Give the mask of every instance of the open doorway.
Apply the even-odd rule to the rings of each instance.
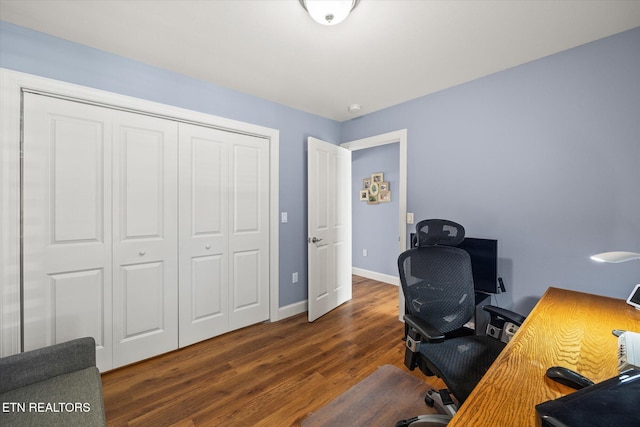
[[[392,197],[396,198],[398,211],[397,220],[397,224],[398,246],[396,251],[390,249],[389,256],[392,254],[394,259],[407,248],[407,137],[407,130],[401,130],[349,142],[340,145],[352,151],[364,150],[391,144],[397,144],[398,154],[397,158],[398,162],[397,169],[397,194],[392,194]],[[382,273],[378,275],[364,276],[377,280],[398,285],[400,284],[396,276]],[[399,287],[400,310],[399,317],[403,316],[403,297]],[[391,224],[380,224],[390,229],[394,226]],[[353,218],[354,224],[359,218]],[[360,252],[363,248],[357,248]],[[356,203],[367,203],[357,201]],[[381,171],[371,171],[372,173]],[[361,273],[361,270],[355,270]]]

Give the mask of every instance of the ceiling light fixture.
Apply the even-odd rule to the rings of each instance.
[[[345,20],[351,12],[358,4],[360,0],[298,0],[302,6],[309,14],[313,20],[323,25],[336,25]]]
[[[357,113],[361,110],[361,106],[358,104],[353,104],[348,107],[348,111],[353,114]]]

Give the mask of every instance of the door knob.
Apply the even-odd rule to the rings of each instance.
[[[144,256],[146,253],[146,251],[144,250],[140,250],[139,252],[139,256]]]
[[[319,238],[321,239],[314,237],[311,240],[312,243],[317,243],[323,240],[324,239]]]

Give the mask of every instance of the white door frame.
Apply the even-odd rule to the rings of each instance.
[[[0,357],[19,353],[21,346],[21,247],[20,238],[21,178],[20,174],[21,106],[22,90],[27,90],[55,95],[64,98],[70,98],[129,111],[134,111],[234,132],[263,137],[270,145],[270,207],[269,211],[270,253],[269,267],[270,271],[270,321],[279,321],[279,130],[269,128],[109,92],[0,68],[0,121],[2,125],[0,129],[0,320]]]
[[[384,145],[398,143],[399,145],[399,192],[398,196],[399,210],[399,240],[398,255],[407,249],[407,129],[400,130],[348,142],[339,145],[352,151],[371,148]],[[399,317],[401,321],[404,314],[404,297],[398,280],[399,292]]]

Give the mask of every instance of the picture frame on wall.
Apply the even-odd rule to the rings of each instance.
[[[367,190],[368,191],[371,185],[371,177],[368,177],[363,179],[363,187],[362,185],[363,190]]]
[[[362,188],[359,192],[359,200],[368,202],[366,204],[375,205],[381,203],[387,203],[391,202],[391,197],[390,184],[388,181],[384,181],[384,173],[382,172],[372,174],[368,177],[363,179],[363,183]]]

